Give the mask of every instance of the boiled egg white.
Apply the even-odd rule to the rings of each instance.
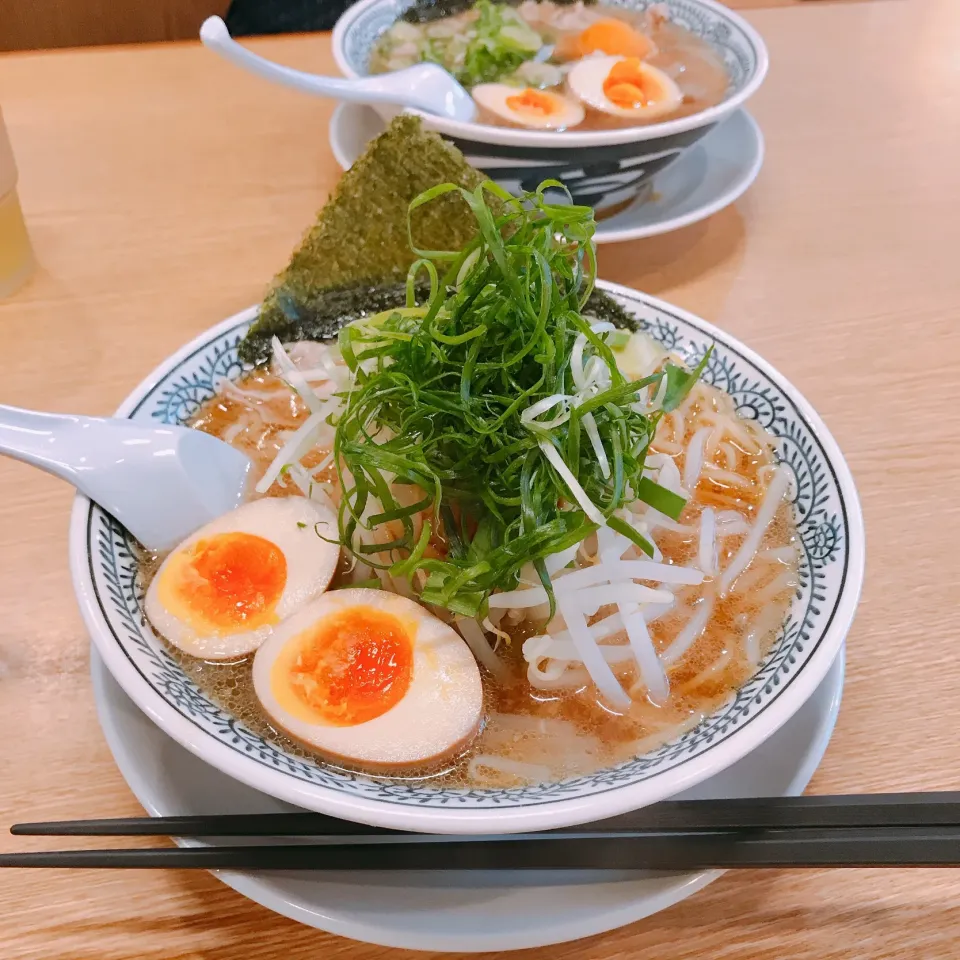
[[[337,520],[332,511],[304,497],[262,499],[245,504],[202,527],[173,550],[164,561],[149,586],[145,600],[145,614],[155,629],[174,645],[192,656],[210,660],[227,660],[254,652],[280,623],[326,589],[335,572],[339,559]]]
[[[479,670],[471,650],[456,632],[413,600],[385,591],[360,587],[329,591],[283,623],[257,651],[253,667],[253,682],[257,697],[271,721],[288,735],[331,759],[382,769],[437,763],[461,752],[479,732],[484,698]]]
[[[586,58],[575,65],[568,75],[568,87],[581,101],[594,109],[613,116],[649,120],[671,113],[682,103],[683,96],[677,84],[666,73],[635,57],[600,56]]]
[[[517,87],[496,83],[476,85],[471,92],[476,104],[500,118],[525,127],[544,130],[558,130],[576,126],[584,120],[585,112],[581,104],[553,91]]]

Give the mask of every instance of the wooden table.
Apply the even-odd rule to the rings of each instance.
[[[836,734],[812,786],[817,791],[960,789],[960,660],[953,598],[960,573],[960,419],[960,5],[954,0],[872,2],[751,12],[770,45],[773,68],[751,107],[767,135],[768,158],[758,183],[736,207],[671,236],[601,249],[602,275],[659,294],[726,327],[777,365],[818,407],[846,453],[861,489],[869,540],[868,575],[859,616],[849,638],[847,688]],[[258,83],[185,45],[0,57],[0,95],[22,172],[23,203],[42,268],[29,287],[0,306],[0,342],[7,362],[0,383],[0,403],[107,414],[151,367],[192,335],[257,298],[339,176],[326,139],[331,106]],[[98,730],[88,675],[88,640],[71,596],[64,543],[71,492],[59,482],[4,460],[0,472],[0,820],[138,813]],[[960,874],[947,871],[731,873],[688,901],[639,924],[595,939],[536,952],[540,958],[809,958],[949,957],[960,936]],[[82,874],[35,872],[0,875],[0,953],[6,959],[262,960],[382,956],[385,951],[298,926],[246,901],[204,873]],[[330,67],[327,38],[262,40],[256,47],[300,67]]]

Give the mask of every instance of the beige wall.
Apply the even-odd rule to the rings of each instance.
[[[204,18],[214,13],[223,14],[229,5],[229,0],[0,0],[0,51],[143,41],[158,41],[196,37],[199,26]]]

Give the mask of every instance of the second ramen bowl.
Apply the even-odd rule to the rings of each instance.
[[[593,207],[600,217],[614,213],[648,189],[652,178],[739,108],[760,86],[768,69],[768,54],[762,38],[743,18],[713,0],[658,0],[657,6],[665,9],[669,19],[709,43],[722,59],[731,82],[721,103],[689,116],[650,125],[587,131],[546,132],[455,121],[416,111],[426,127],[443,135],[463,152],[469,163],[514,194],[535,189],[545,179],[558,179],[569,189],[573,202]],[[333,32],[333,53],[342,74],[353,79],[367,75],[372,47],[379,38],[415,0],[359,0],[340,17]],[[616,0],[609,5],[638,12],[654,5],[652,0]],[[388,120],[397,109],[378,105],[376,109]]]
[[[853,480],[839,449],[815,411],[782,375],[731,336],[692,315],[646,295],[610,284],[600,284],[635,317],[640,326],[668,349],[694,362],[714,345],[703,379],[731,395],[741,415],[755,419],[773,436],[781,463],[792,474],[789,497],[798,532],[799,586],[767,656],[747,683],[722,707],[686,733],[652,751],[587,776],[523,787],[458,789],[414,781],[392,782],[340,770],[291,752],[252,731],[206,696],[187,676],[146,622],[133,540],[117,522],[81,495],[75,502],[70,529],[70,562],[78,600],[91,635],[110,673],[153,722],[204,761],[245,784],[297,806],[364,823],[405,830],[474,834],[543,830],[603,819],[670,797],[729,767],[780,728],[815,691],[836,657],[854,617],[864,571],[864,526]],[[129,395],[117,414],[147,423],[183,424],[227,380],[242,375],[236,348],[256,313],[253,308],[218,324],[166,360]]]

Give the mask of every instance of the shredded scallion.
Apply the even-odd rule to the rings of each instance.
[[[371,566],[414,579],[422,600],[468,617],[484,616],[491,592],[515,588],[522,565],[533,563],[554,607],[554,595],[544,558],[569,549],[605,523],[625,533],[648,553],[652,545],[613,513],[638,497],[673,517],[681,499],[643,478],[644,460],[661,414],[635,402],[666,378],[665,405],[676,406],[695,381],[695,374],[671,366],[642,380],[629,383],[618,369],[611,348],[617,337],[582,314],[595,281],[594,220],[591,208],[550,202],[545,193],[561,186],[549,181],[518,200],[489,182],[470,192],[451,184],[436,187],[412,201],[411,211],[447,193],[459,191],[477,219],[480,235],[461,251],[414,251],[419,258],[410,271],[407,306],[357,321],[340,331],[340,349],[354,379],[336,423],[334,454],[342,488],[340,531],[343,544]],[[431,282],[427,302],[415,303],[416,279]],[[577,344],[577,384],[570,368]]]

